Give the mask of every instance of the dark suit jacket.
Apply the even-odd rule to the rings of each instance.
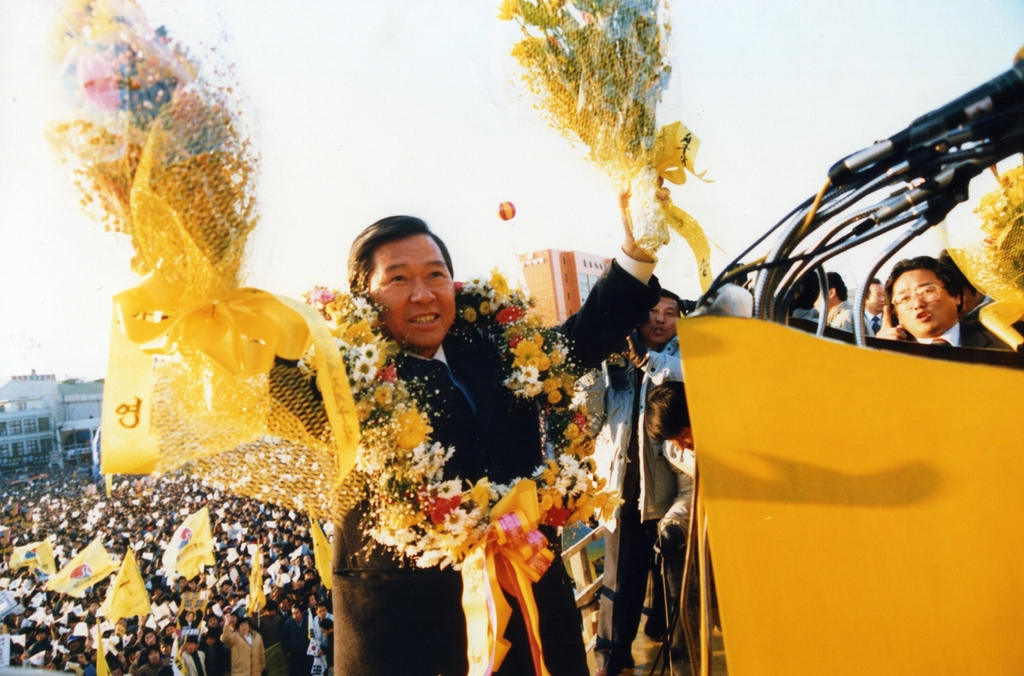
[[[362,524],[369,508],[366,502],[348,513],[335,531],[334,617],[336,674],[464,675],[467,671],[465,621],[461,605],[461,574],[450,569],[419,569],[375,545],[363,532]],[[402,378],[424,380],[426,401],[442,402],[429,408],[434,440],[458,449],[446,467],[446,474],[474,481],[487,474],[496,483],[530,475],[543,461],[539,416],[535,405],[518,399],[503,385],[497,349],[473,331],[452,330],[442,344],[452,372],[473,398],[475,416],[446,374],[425,373],[423,361],[406,355],[396,361]],[[560,328],[571,339],[570,358],[585,368],[596,368],[648,314],[660,297],[657,281],[644,285],[613,263],[591,292],[583,308]],[[557,561],[535,587],[547,664],[553,674],[587,674],[579,617],[564,567]],[[501,673],[532,672],[522,619],[515,612],[506,635],[515,644]]]

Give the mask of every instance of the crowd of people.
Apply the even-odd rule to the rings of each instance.
[[[110,622],[99,612],[113,577],[93,586],[81,600],[45,590],[45,575],[26,566],[11,571],[7,555],[0,567],[0,614],[4,633],[10,635],[10,664],[96,676],[98,656],[105,658],[111,676],[171,676],[174,644],[177,636],[181,655],[177,670],[186,676],[307,676],[313,672],[314,652],[310,638],[316,636],[326,668],[333,658],[333,620],[330,595],[315,566],[309,516],[211,489],[189,473],[115,481],[109,499],[86,472],[55,471],[11,484],[0,495],[0,518],[9,531],[4,538],[7,549],[50,538],[59,568],[98,536],[112,557],[122,560],[131,548],[150,596],[151,614]],[[187,515],[208,506],[213,531],[216,563],[193,579],[167,577],[162,562],[165,547]],[[262,556],[265,607],[254,617],[246,615],[252,557],[258,546]]]

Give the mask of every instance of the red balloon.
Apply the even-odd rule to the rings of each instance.
[[[510,202],[502,202],[498,208],[498,215],[502,220],[507,221],[513,218],[516,214],[516,210],[514,204]]]

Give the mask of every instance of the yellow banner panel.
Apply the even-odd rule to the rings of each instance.
[[[783,326],[750,319],[705,317],[681,320],[678,327],[723,631],[729,676],[965,674],[1024,674],[1024,447],[1019,426],[1024,372],[988,366],[955,363],[865,349],[817,338]]]

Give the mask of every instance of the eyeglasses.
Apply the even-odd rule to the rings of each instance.
[[[900,296],[893,299],[892,303],[898,309],[904,309],[910,306],[916,298],[925,303],[933,302],[939,299],[942,287],[935,284],[926,284],[918,287],[909,293]]]

